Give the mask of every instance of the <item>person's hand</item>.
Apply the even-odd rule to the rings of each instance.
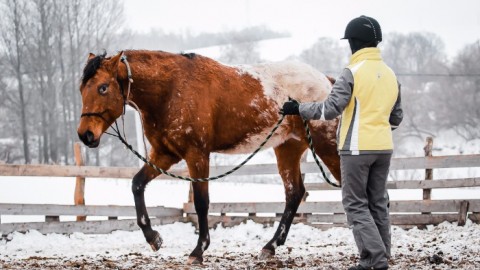
[[[299,104],[298,102],[293,100],[294,101],[288,101],[284,103],[282,109],[280,110],[280,114],[287,115],[299,115]]]

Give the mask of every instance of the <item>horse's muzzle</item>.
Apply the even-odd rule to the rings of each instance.
[[[98,147],[100,140],[95,140],[95,137],[93,133],[89,130],[88,130],[82,134],[80,133],[78,133],[78,135],[81,141],[87,146],[91,148],[95,148]]]

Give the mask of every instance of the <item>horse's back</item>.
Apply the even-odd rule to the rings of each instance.
[[[289,97],[297,100],[301,102],[308,102],[321,101],[325,100],[332,88],[332,84],[326,75],[307,64],[296,61],[284,61],[280,62],[265,63],[252,66],[237,66],[240,72],[249,74],[260,82],[266,96],[274,100],[280,107]]]
[[[332,84],[323,73],[304,63],[292,61],[266,63],[250,66],[235,66],[236,72],[241,85],[241,90],[237,91],[236,95],[223,99],[221,113],[215,114],[223,120],[218,122],[222,122],[222,131],[218,130],[215,141],[224,143],[216,143],[215,151],[227,153],[250,153],[265,139],[280,117],[278,113],[284,102],[291,98],[304,102],[324,101],[331,90]],[[298,127],[288,118],[265,146],[265,148],[276,147],[292,137],[297,138],[302,136],[293,131]],[[226,144],[230,147],[222,147]],[[225,131],[226,126],[229,132]]]

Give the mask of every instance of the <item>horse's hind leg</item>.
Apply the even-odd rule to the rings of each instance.
[[[160,174],[146,163],[142,168],[134,177],[132,183],[132,191],[134,196],[135,206],[137,217],[137,223],[142,230],[146,240],[150,245],[154,251],[157,251],[160,247],[162,243],[162,240],[159,233],[151,228],[150,220],[147,211],[145,203],[144,194],[145,188],[148,183],[154,178]],[[165,156],[160,160],[150,160],[156,165],[163,169],[167,169],[174,163],[178,162],[178,159],[170,158]]]
[[[196,247],[190,254],[188,259],[187,264],[201,264],[203,261],[203,254],[210,244],[210,240],[208,224],[208,215],[209,201],[208,186],[208,182],[204,182],[202,183],[192,183],[194,198],[195,209],[198,217],[199,231],[199,236]]]
[[[203,254],[210,244],[210,240],[208,222],[209,196],[209,187],[208,182],[192,182],[195,209],[198,217],[199,231],[199,237],[195,248],[189,256],[187,264],[201,264],[203,261]],[[192,155],[186,159],[190,175],[193,178],[206,178],[209,174],[209,160],[207,155],[199,154],[201,155]]]
[[[273,237],[263,248],[259,258],[261,259],[265,259],[275,254],[275,248],[280,245],[284,244],[290,227],[300,203],[305,193],[305,188],[301,177],[300,166],[300,160],[303,153],[307,147],[306,143],[291,139],[274,149],[277,159],[277,165],[285,187],[286,201],[285,209],[277,229]]]

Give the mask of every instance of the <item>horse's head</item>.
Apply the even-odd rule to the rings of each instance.
[[[90,54],[83,72],[82,83],[81,81],[80,91],[82,98],[82,112],[77,131],[82,142],[89,147],[97,147],[100,141],[100,137],[123,112],[124,106],[124,94],[117,79],[118,66],[123,52],[111,57],[105,57],[106,53],[99,55]]]

